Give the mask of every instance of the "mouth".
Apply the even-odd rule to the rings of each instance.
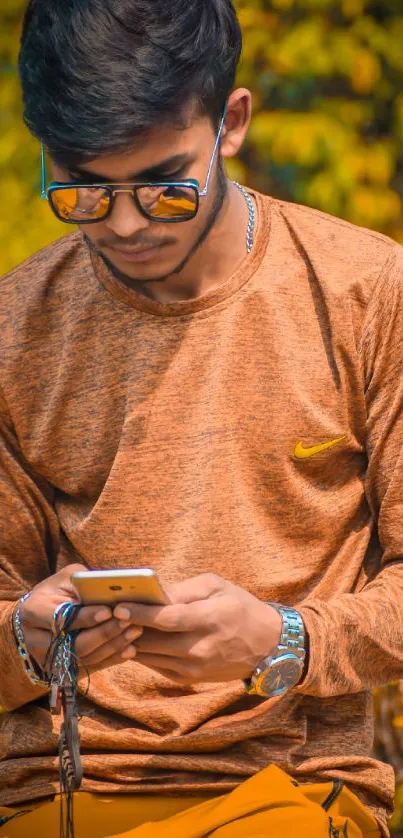
[[[124,261],[131,262],[147,262],[153,260],[162,248],[164,245],[155,245],[157,246],[142,248],[119,248],[115,247],[110,249],[119,255]]]

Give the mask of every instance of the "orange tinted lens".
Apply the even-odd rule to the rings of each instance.
[[[193,218],[197,211],[197,192],[191,187],[153,186],[140,188],[137,192],[138,198],[142,207],[147,214],[152,217],[166,220]]]
[[[62,220],[69,221],[73,221],[79,224],[88,220],[98,220],[106,216],[108,212],[110,203],[110,195],[104,188],[94,187],[74,187],[66,189],[55,189],[51,191],[51,200],[54,208],[57,214]]]

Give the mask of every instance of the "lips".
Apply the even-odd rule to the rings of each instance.
[[[119,253],[123,255],[136,255],[148,252],[152,250],[156,250],[161,245],[152,245],[147,247],[139,248],[118,248],[116,247],[112,249]]]
[[[145,262],[150,261],[155,258],[155,257],[162,248],[162,245],[157,245],[145,248],[112,248],[123,260],[133,262]]]

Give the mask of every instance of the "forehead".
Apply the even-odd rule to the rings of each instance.
[[[199,118],[186,128],[182,129],[168,125],[162,125],[147,132],[135,139],[130,147],[125,151],[99,157],[90,162],[71,168],[71,172],[86,173],[99,176],[107,180],[130,181],[137,175],[143,174],[171,161],[178,166],[186,164],[187,160],[194,160],[214,138],[214,131],[211,122],[208,118]]]

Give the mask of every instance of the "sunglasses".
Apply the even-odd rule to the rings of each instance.
[[[78,225],[97,223],[108,218],[112,213],[116,196],[120,193],[128,193],[132,195],[135,204],[141,215],[150,220],[161,223],[178,223],[192,220],[197,215],[201,199],[207,196],[212,172],[226,117],[226,108],[220,125],[208,171],[204,189],[200,190],[198,181],[193,179],[181,181],[165,181],[144,183],[118,184],[105,183],[95,184],[81,184],[52,182],[46,190],[46,160],[44,147],[41,143],[41,193],[43,198],[48,200],[51,208],[58,219],[65,223]]]

